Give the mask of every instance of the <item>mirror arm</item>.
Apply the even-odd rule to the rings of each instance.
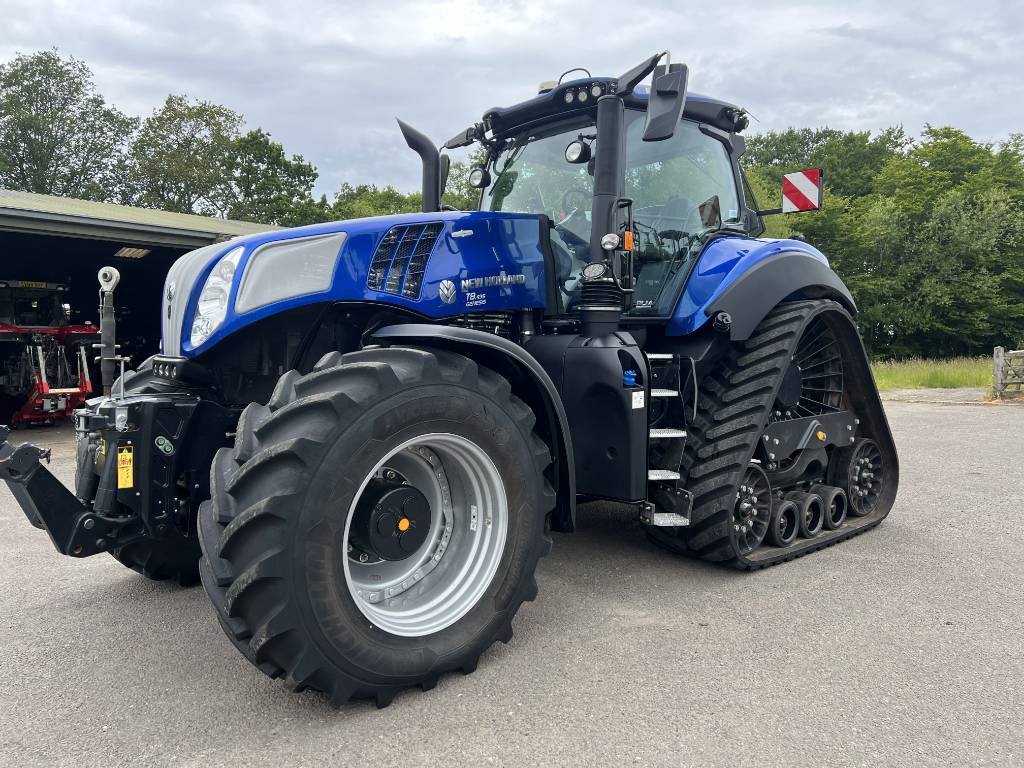
[[[669,51],[663,51],[650,57],[643,62],[622,75],[617,80],[614,95],[619,96],[627,96],[631,94],[637,85],[649,75],[653,71],[662,57],[668,56]]]

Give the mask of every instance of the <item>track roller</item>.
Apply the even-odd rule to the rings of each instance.
[[[810,539],[818,535],[823,529],[825,513],[825,506],[822,498],[817,492],[808,492],[794,491],[786,494],[785,498],[794,502],[798,508],[799,533],[801,537]]]
[[[844,490],[840,487],[819,485],[813,487],[812,491],[820,495],[823,501],[825,510],[823,523],[826,530],[838,530],[847,517],[848,505],[848,499]]]
[[[767,537],[767,541],[774,546],[781,547],[786,547],[790,545],[796,540],[799,530],[799,508],[794,501],[787,499],[775,500],[775,502]]]

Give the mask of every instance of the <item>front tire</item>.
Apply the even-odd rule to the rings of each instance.
[[[285,374],[267,405],[250,404],[240,418],[235,446],[218,452],[211,473],[211,499],[200,508],[201,577],[229,637],[248,659],[271,677],[284,676],[293,689],[313,688],[327,693],[339,705],[351,698],[372,698],[383,707],[404,687],[431,688],[444,671],[473,671],[481,654],[495,641],[511,639],[511,620],[522,603],[536,597],[535,564],[551,547],[545,521],[556,499],[543,474],[551,461],[548,448],[533,431],[534,416],[501,376],[456,353],[396,347],[325,356],[309,375]]]

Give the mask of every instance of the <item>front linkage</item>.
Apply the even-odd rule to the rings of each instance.
[[[208,493],[209,460],[229,429],[229,412],[217,404],[187,394],[133,394],[122,398],[90,401],[89,407],[75,412],[77,446],[76,493],[69,491],[41,462],[49,460],[50,451],[27,443],[15,448],[8,443],[9,429],[0,426],[0,478],[7,483],[32,524],[45,529],[59,552],[81,558],[105,551],[113,551],[143,539],[159,539],[176,534],[187,538],[195,536],[195,510]]]
[[[108,551],[130,567],[145,571],[160,567],[151,555],[163,543],[168,551],[175,551],[184,539],[192,546],[192,569],[199,556],[195,523],[197,506],[209,496],[209,469],[213,454],[223,445],[238,415],[211,398],[212,382],[208,372],[180,358],[152,357],[145,372],[122,374],[119,385],[113,385],[114,364],[119,362],[114,337],[112,295],[118,276],[115,269],[101,269],[101,334],[100,357],[105,397],[92,399],[74,413],[77,447],[75,492],[71,492],[42,464],[50,460],[50,451],[27,443],[15,448],[8,441],[10,429],[0,426],[0,478],[6,482],[33,526],[46,530],[59,553],[80,558]]]

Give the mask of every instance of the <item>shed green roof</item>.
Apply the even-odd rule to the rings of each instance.
[[[194,248],[239,236],[272,230],[278,227],[261,224],[177,213],[62,197],[0,189],[0,230],[27,232],[105,240],[141,245],[159,245],[188,248]]]

